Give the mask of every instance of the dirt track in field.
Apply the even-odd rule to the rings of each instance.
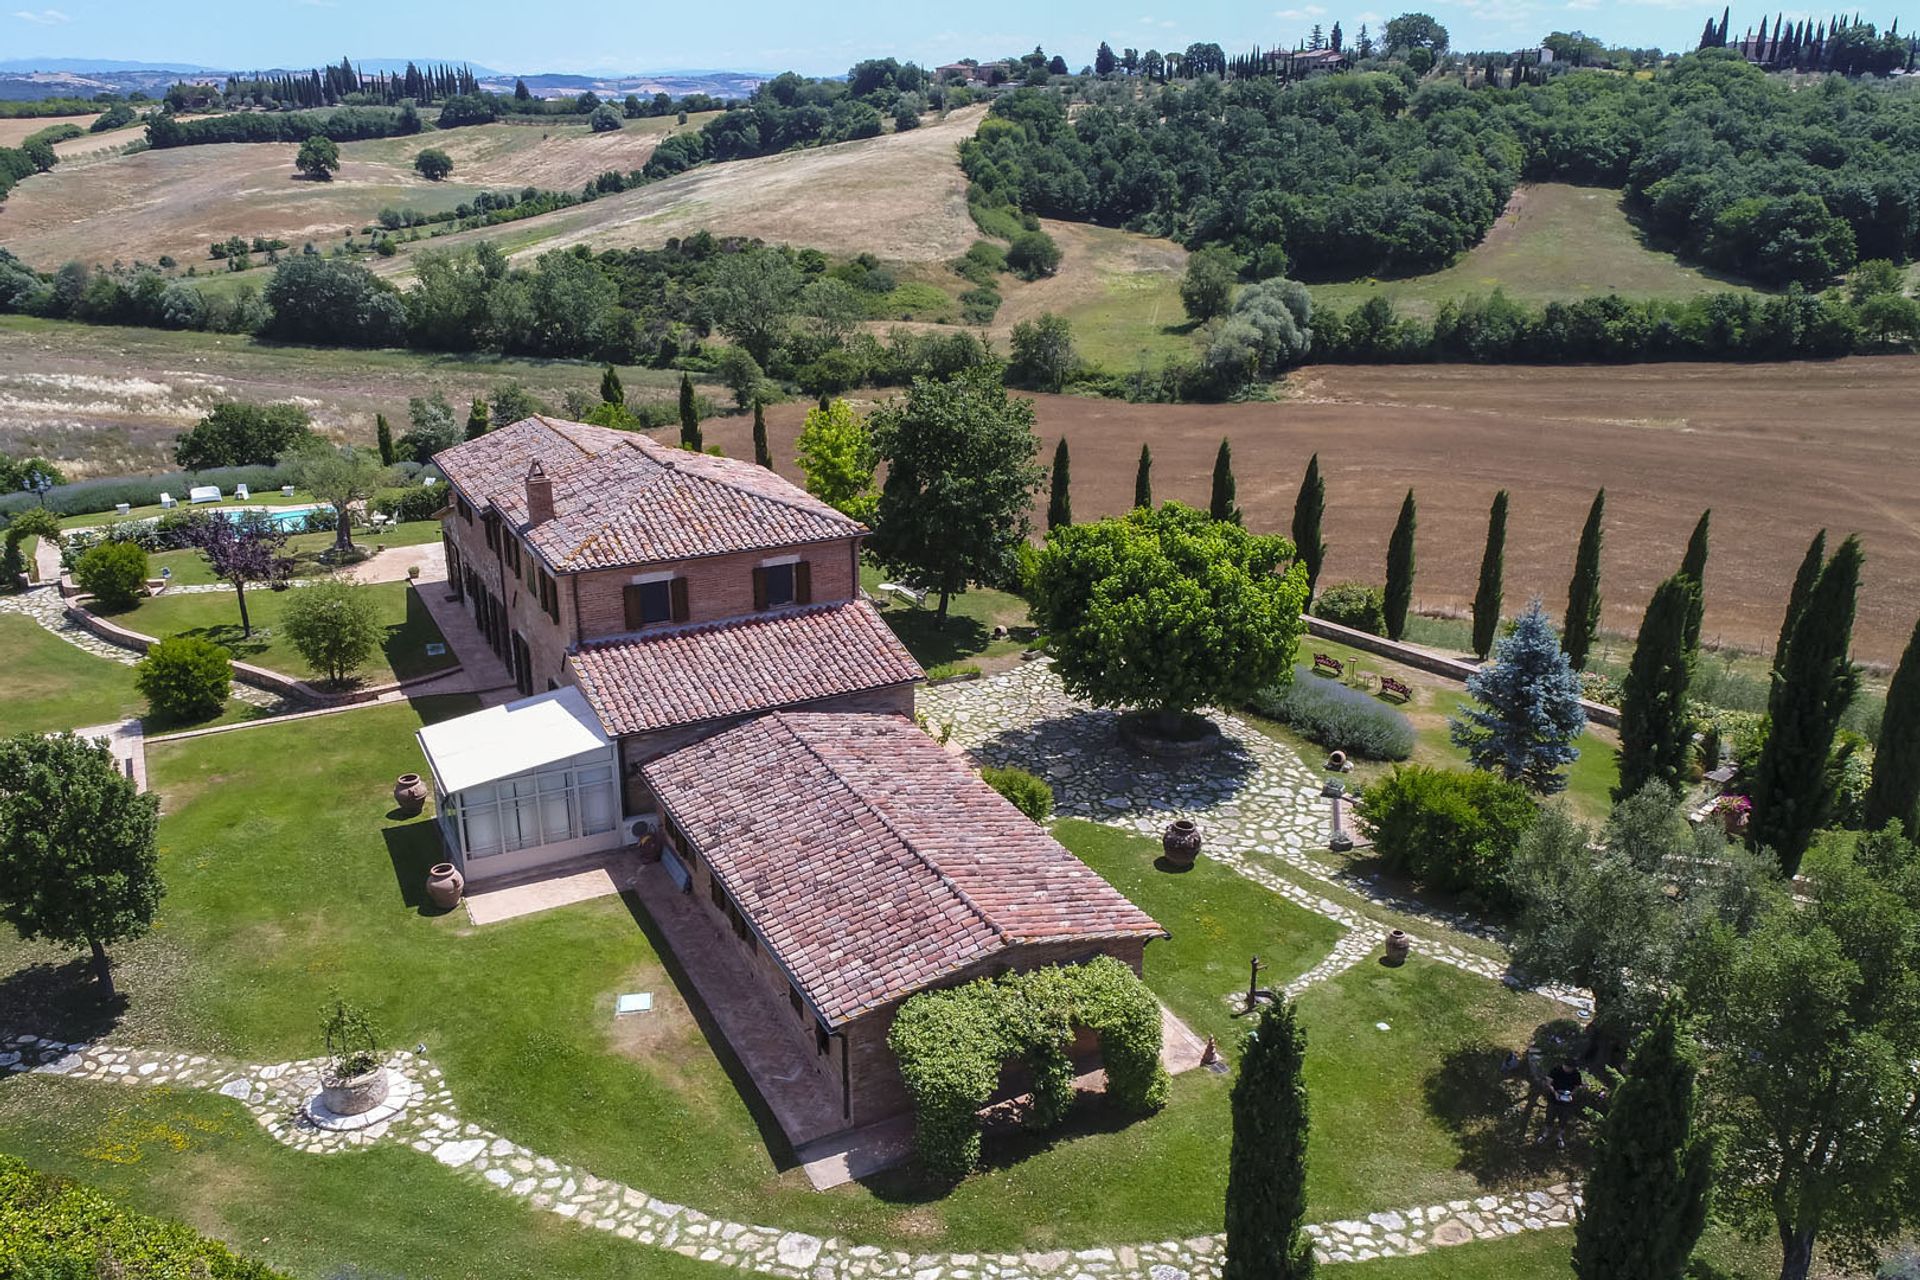
[[[1855,636],[1858,657],[1882,663],[1898,659],[1920,607],[1920,357],[1885,357],[1769,366],[1679,364],[1559,369],[1443,366],[1315,367],[1294,376],[1294,399],[1274,404],[1160,406],[1036,396],[1044,462],[1063,432],[1071,443],[1075,516],[1093,518],[1130,506],[1140,444],[1152,444],[1155,497],[1205,505],[1218,442],[1231,437],[1240,504],[1254,530],[1286,532],[1306,458],[1317,450],[1329,483],[1325,580],[1382,580],[1386,542],[1405,490],[1414,487],[1420,509],[1416,598],[1422,606],[1465,607],[1473,594],[1491,495],[1503,486],[1512,492],[1505,588],[1509,611],[1537,592],[1558,616],[1580,527],[1596,486],[1609,491],[1603,586],[1607,627],[1633,631],[1653,587],[1677,567],[1686,537],[1703,506],[1714,508],[1705,630],[1707,637],[1771,651],[1790,579],[1815,529],[1862,534],[1868,561]],[[778,456],[786,458],[805,405],[781,405],[770,413]],[[709,436],[735,455],[748,451],[744,427],[717,424]]]

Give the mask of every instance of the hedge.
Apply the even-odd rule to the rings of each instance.
[[[1158,1000],[1128,965],[1110,956],[1100,956],[1085,964],[1046,967],[919,994],[903,1003],[888,1037],[915,1109],[916,1145],[922,1162],[934,1175],[958,1181],[977,1165],[981,1150],[980,1109],[990,1101],[1005,1060],[1019,1056],[1028,1062],[1035,1080],[1029,1126],[1038,1130],[1056,1126],[1065,1119],[1074,1098],[1073,1067],[1067,1053],[1077,1025],[1099,1034],[1110,1100],[1132,1114],[1148,1114],[1165,1105],[1171,1084],[1160,1060],[1162,1029]]]
[[[1289,726],[1321,746],[1371,760],[1406,760],[1411,754],[1416,738],[1408,717],[1364,691],[1344,686],[1335,680],[1313,675],[1305,666],[1296,666],[1291,683],[1257,693],[1250,705],[1256,712]]]
[[[1027,771],[1013,767],[986,767],[981,772],[982,779],[1034,822],[1042,822],[1052,813],[1054,796],[1050,785],[1043,779]]]
[[[269,492],[291,482],[291,471],[277,466],[248,466],[228,468],[212,468],[197,472],[174,471],[147,475],[114,477],[56,486],[46,494],[46,507],[61,516],[112,512],[122,501],[133,507],[157,504],[162,491],[184,502],[191,486],[214,485],[230,497],[236,485],[244,483],[255,493]],[[0,513],[9,515],[40,503],[32,493],[21,492],[0,496]]]
[[[123,1208],[92,1188],[34,1170],[16,1158],[0,1154],[0,1277],[198,1277],[204,1280],[285,1280],[284,1275],[258,1262],[235,1256],[224,1244],[202,1237],[184,1225],[154,1218]]]
[[[1317,617],[1373,635],[1385,635],[1384,594],[1382,588],[1359,582],[1342,582],[1322,589],[1313,604],[1312,613]]]

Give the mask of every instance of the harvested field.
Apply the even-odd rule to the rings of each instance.
[[[442,391],[462,419],[470,399],[514,378],[558,411],[567,389],[598,393],[599,364],[326,349],[253,343],[238,336],[80,325],[0,316],[0,455],[50,457],[77,477],[171,468],[174,437],[220,400],[293,401],[307,409],[318,427],[339,438],[372,441],[374,413],[386,413],[396,435],[406,431],[408,397]],[[675,396],[678,373],[623,367],[620,372],[630,403]]]
[[[73,124],[85,131],[100,116],[96,113],[87,115],[50,117],[22,118],[14,117],[0,118],[0,147],[16,147],[26,138],[33,134],[61,124]]]
[[[1317,450],[1329,486],[1327,581],[1382,578],[1386,539],[1408,486],[1420,502],[1416,600],[1424,607],[1466,607],[1473,592],[1490,498],[1503,485],[1512,493],[1505,590],[1510,611],[1536,593],[1561,611],[1579,527],[1596,486],[1608,488],[1604,623],[1610,628],[1634,631],[1652,587],[1677,567],[1687,534],[1703,506],[1715,509],[1705,631],[1707,638],[1770,651],[1793,572],[1814,530],[1861,533],[1869,556],[1855,637],[1858,656],[1877,663],[1896,660],[1920,609],[1920,452],[1912,444],[1913,406],[1920,384],[1920,356],[1761,366],[1681,364],[1547,369],[1449,366],[1315,367],[1294,376],[1294,399],[1265,405],[1137,405],[1068,397],[1036,396],[1044,461],[1063,432],[1072,441],[1074,510],[1081,519],[1118,512],[1130,503],[1139,447],[1152,445],[1155,497],[1205,505],[1218,442],[1232,438],[1239,502],[1255,530],[1285,532],[1306,457]],[[777,455],[790,476],[793,439],[806,406],[792,403],[768,411]],[[744,422],[710,425],[706,437],[736,456],[749,448]]]
[[[530,185],[546,189],[575,191],[607,169],[625,172],[642,167],[662,139],[678,132],[695,131],[716,113],[692,115],[683,127],[671,115],[625,121],[622,130],[597,134],[584,125],[499,123],[450,129],[406,138],[387,138],[347,144],[342,149],[345,157],[372,163],[386,163],[410,171],[414,156],[429,146],[446,151],[456,166],[451,180],[465,187],[518,188]]]
[[[955,160],[955,147],[975,129],[983,111],[970,107],[906,133],[702,167],[646,187],[502,227],[466,232],[430,241],[432,248],[455,247],[490,238],[520,257],[584,242],[596,250],[652,246],[699,230],[754,237],[846,255],[868,252],[893,261],[922,262],[948,259],[962,253],[978,234],[965,208],[965,179]],[[407,252],[375,267],[392,275],[408,271]]]

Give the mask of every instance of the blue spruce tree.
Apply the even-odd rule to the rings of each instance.
[[[1493,661],[1468,678],[1467,687],[1477,705],[1463,706],[1458,717],[1450,721],[1450,740],[1465,751],[1475,768],[1500,772],[1508,781],[1518,781],[1542,795],[1558,793],[1568,784],[1563,768],[1577,759],[1580,752],[1570,744],[1584,731],[1586,720],[1578,681],[1537,598],[1515,624],[1514,632],[1496,644]]]

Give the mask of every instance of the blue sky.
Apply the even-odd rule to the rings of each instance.
[[[797,4],[789,0],[735,0],[723,5],[593,0],[528,5],[524,0],[196,0],[185,7],[142,0],[11,0],[22,7],[0,9],[0,57],[93,57],[240,67],[304,65],[341,56],[446,58],[512,71],[626,71],[703,68],[840,72],[859,57],[892,54],[930,64],[1030,49],[1036,42],[1081,67],[1102,38],[1116,47],[1178,49],[1195,40],[1215,40],[1230,49],[1292,44],[1317,22],[1353,33],[1364,21],[1376,29],[1402,8],[1366,0],[1269,0],[1267,5],[1201,0],[1139,0],[1129,8],[1098,0],[1060,0],[1042,5],[991,0],[933,6],[874,0]],[[1582,29],[1612,43],[1691,48],[1715,0],[1437,0],[1424,7],[1449,28],[1456,48],[1519,48],[1556,29]],[[1909,2],[1889,9],[1862,7],[1863,18],[1882,23],[1896,15],[1907,30],[1920,12]],[[1735,30],[1760,20],[1762,10],[1735,5]]]

